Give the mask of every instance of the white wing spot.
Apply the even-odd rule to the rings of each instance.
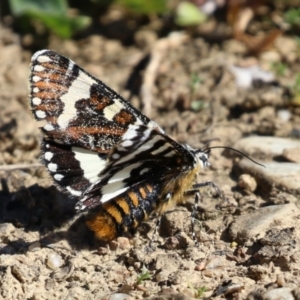
[[[120,158],[121,157],[120,154],[116,153],[115,152],[112,156],[112,158],[116,160]]]
[[[55,174],[54,177],[55,180],[60,181],[61,181],[61,180],[64,176],[60,174]]]
[[[49,163],[48,166],[49,171],[52,172],[56,172],[58,167],[58,165],[53,163]]]
[[[34,67],[34,71],[41,72],[45,70],[45,68],[43,66],[39,65],[35,65]]]
[[[36,97],[32,98],[32,104],[38,106],[36,105],[40,105],[42,102],[42,100],[40,98]]]
[[[46,62],[51,61],[49,57],[44,55],[41,55],[44,53],[50,50],[44,49],[43,50],[37,51],[32,57],[31,61],[39,60],[37,61],[42,62]],[[47,60],[44,60],[45,59]]]
[[[113,104],[108,106],[104,108],[103,113],[105,118],[111,121],[113,120],[114,116],[120,112],[122,108],[118,107],[116,103],[118,103],[119,102],[115,101],[115,104]]]
[[[46,117],[46,113],[44,111],[39,110],[35,111],[35,113],[36,117],[40,119],[44,119]]]
[[[53,61],[49,58],[51,57],[45,56],[39,56],[37,60],[37,61],[41,63],[49,62]]]
[[[125,147],[129,147],[133,145],[133,141],[130,140],[126,140],[122,142],[122,146]]]
[[[38,87],[34,87],[33,90],[34,93],[38,93],[39,92],[39,88]]]
[[[76,196],[78,196],[78,197],[82,195],[82,192],[80,191],[75,190],[69,186],[65,188],[73,195]]]
[[[51,131],[55,129],[53,125],[49,124],[45,124],[47,125],[43,126],[43,129],[47,131]]]
[[[37,82],[41,80],[41,77],[37,76],[33,76],[32,79],[33,82]]]
[[[44,157],[46,160],[50,161],[53,157],[53,153],[51,152],[45,152]],[[46,147],[49,146],[48,144]]]

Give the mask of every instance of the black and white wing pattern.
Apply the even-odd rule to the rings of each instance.
[[[106,165],[106,159],[113,146],[118,143],[130,124],[140,124],[158,128],[156,124],[138,111],[116,93],[100,81],[89,74],[72,61],[50,50],[43,50],[34,54],[31,61],[30,86],[30,103],[32,111],[36,119],[45,123],[41,128],[45,136],[42,146],[42,158],[49,171],[58,185],[64,187],[74,196],[80,196],[93,183],[98,180],[98,175]]]
[[[83,199],[78,202],[77,209],[81,210],[97,206],[99,197],[102,204],[122,194],[132,187],[145,182],[149,183],[157,180],[169,182],[181,177],[192,168],[196,162],[195,157],[185,148],[164,134],[155,129],[142,125],[130,125],[128,130],[123,136],[121,140],[112,150],[108,158],[106,166],[99,175],[99,180],[92,185],[85,193]]]
[[[70,60],[50,50],[43,50],[34,54],[31,61],[30,86],[30,103],[33,114],[38,121],[43,121],[42,131],[45,135],[41,147],[43,161],[56,183],[71,194],[80,198],[76,206],[78,211],[89,210],[87,225],[95,232],[97,237],[105,241],[111,240],[124,232],[136,227],[154,211],[162,212],[171,204],[183,203],[185,191],[190,190],[195,182],[198,171],[207,164],[208,154],[184,145],[179,144],[165,134],[161,128],[100,81],[89,74]]]

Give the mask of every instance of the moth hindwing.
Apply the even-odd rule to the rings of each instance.
[[[37,120],[46,123],[40,128],[44,134],[42,145],[42,159],[56,183],[72,195],[79,198],[76,207],[78,211],[89,210],[87,223],[100,239],[108,241],[129,230],[135,228],[154,211],[162,213],[171,204],[176,204],[184,201],[186,191],[191,189],[195,182],[198,171],[208,163],[208,154],[178,143],[166,135],[158,125],[145,116],[111,89],[70,60],[50,50],[43,50],[34,54],[31,61],[30,86],[30,103],[33,114]]]

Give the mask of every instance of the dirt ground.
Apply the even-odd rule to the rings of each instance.
[[[158,124],[177,141],[199,148],[209,141],[211,146],[227,146],[236,148],[265,166],[261,167],[233,152],[213,148],[210,158],[211,166],[200,173],[201,182],[212,181],[222,190],[225,200],[209,187],[201,190],[203,198],[196,215],[196,235],[200,246],[195,246],[192,237],[190,218],[194,199],[188,199],[186,205],[174,208],[164,216],[152,251],[146,252],[156,224],[156,216],[141,226],[134,235],[120,238],[106,245],[97,240],[85,226],[84,215],[76,215],[74,207],[75,201],[56,189],[46,169],[39,161],[39,146],[42,135],[29,109],[27,91],[30,58],[33,53],[23,47],[25,36],[21,37],[6,26],[0,24],[0,282],[0,299],[187,299],[198,298],[259,299],[300,299],[300,231],[298,202],[300,187],[299,147],[300,111],[292,89],[299,66],[299,47],[293,37],[283,35],[277,38],[272,48],[256,56],[249,55],[246,45],[232,38],[216,43],[180,31],[160,39],[150,28],[142,28],[135,33],[134,42],[129,46],[96,34],[77,40],[62,41],[52,36],[47,47],[68,57],[115,90]],[[283,60],[289,66],[284,75],[274,74],[273,80],[256,80],[247,88],[239,86],[232,69],[235,65],[245,66],[256,65],[271,72],[273,65]]]

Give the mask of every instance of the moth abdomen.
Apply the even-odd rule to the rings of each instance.
[[[91,230],[95,232],[96,237],[104,241],[110,241],[121,235],[138,227],[142,221],[147,220],[149,216],[159,206],[157,193],[160,187],[147,183],[130,189],[123,194],[95,208],[88,216],[87,225]]]

